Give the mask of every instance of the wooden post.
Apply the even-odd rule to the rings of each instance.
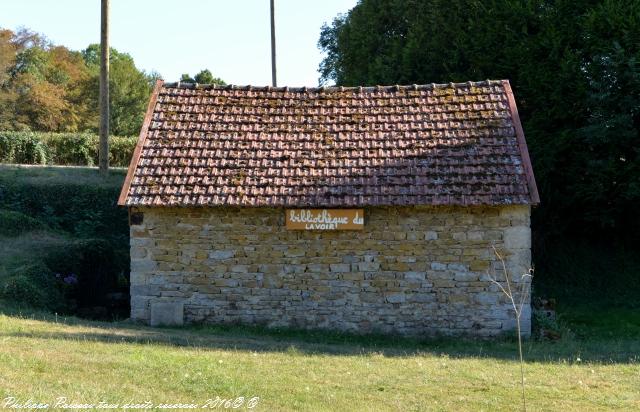
[[[271,49],[272,71],[272,86],[275,87],[277,86],[276,71],[276,52],[275,29],[274,5],[274,0],[270,0],[270,8],[271,30]]]
[[[101,56],[100,79],[100,116],[99,139],[99,168],[102,175],[108,175],[109,161],[109,145],[108,143],[109,131],[109,40],[108,13],[109,15],[109,0],[101,0]]]

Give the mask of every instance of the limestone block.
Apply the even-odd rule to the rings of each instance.
[[[139,259],[131,258],[131,272],[153,272],[157,267],[157,263],[151,258]]]
[[[453,294],[448,296],[448,302],[456,304],[464,304],[468,303],[470,299],[469,295],[465,294],[461,294],[459,293],[457,294]]]
[[[404,272],[404,278],[407,280],[421,281],[425,280],[426,276],[426,272],[420,272],[410,271],[408,272]]]
[[[284,251],[284,256],[287,257],[301,257],[305,256],[305,250],[303,249],[288,249]]]
[[[446,265],[449,270],[456,271],[460,272],[467,271],[467,266],[463,264],[459,263],[450,263]]]
[[[434,270],[439,271],[443,271],[447,269],[447,265],[442,263],[436,262],[432,262],[431,265],[431,269]]]
[[[405,294],[403,293],[401,293],[396,294],[390,294],[386,296],[386,301],[390,303],[401,303],[405,302],[406,298]]]
[[[130,292],[131,296],[160,296],[160,285],[131,285]]]
[[[458,271],[454,273],[454,280],[456,281],[469,282],[473,281],[478,280],[479,276],[477,273],[464,271]]]
[[[507,218],[507,219],[520,218],[523,216],[528,216],[530,212],[529,211],[529,206],[506,206],[501,208],[500,209],[500,217]]]
[[[179,326],[184,324],[184,303],[180,301],[153,301],[150,306],[150,326]]]
[[[307,265],[303,264],[293,264],[289,265],[284,265],[284,272],[287,273],[303,273],[307,269]]]
[[[433,279],[432,283],[434,288],[451,288],[455,287],[455,283],[453,280],[441,279]]]
[[[349,264],[330,264],[330,271],[333,272],[338,272],[342,273],[343,272],[347,272],[351,271],[351,265]]]
[[[515,227],[509,227],[504,230],[504,240],[505,248],[510,250],[515,249],[531,249],[531,232],[530,227],[522,226],[517,226]]]
[[[485,305],[494,305],[498,303],[498,297],[497,293],[490,293],[484,292],[486,293],[479,293],[475,294],[475,300],[478,304]]]
[[[133,285],[139,285],[147,283],[148,278],[150,275],[145,273],[135,272],[131,272],[130,275],[130,284]]]
[[[346,255],[342,257],[342,263],[356,263],[360,261],[361,259],[360,257],[352,255]]]
[[[235,250],[215,250],[209,253],[209,258],[216,260],[221,260],[233,258],[235,255]]]
[[[230,271],[236,273],[248,273],[249,269],[247,265],[234,265],[230,267]]]
[[[373,262],[376,260],[377,256],[378,255],[371,254],[367,254],[363,256],[363,261],[366,262]]]
[[[469,265],[469,270],[479,272],[483,272],[488,270],[490,266],[489,262],[484,260],[473,260]]]
[[[424,237],[425,240],[437,240],[438,238],[438,233],[434,231],[426,231]]]
[[[353,266],[357,266],[357,270],[360,271],[366,272],[367,271],[376,271],[380,269],[380,263],[374,262],[360,262]]]
[[[353,272],[348,272],[341,275],[340,276],[341,279],[352,281],[359,281],[364,280],[364,275],[363,273]]]

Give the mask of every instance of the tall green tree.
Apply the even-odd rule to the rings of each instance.
[[[213,76],[213,74],[207,69],[202,70],[193,77],[188,74],[182,74],[180,81],[188,83],[208,84],[223,85],[227,84],[221,79]]]
[[[640,3],[621,0],[588,1],[502,0],[361,0],[353,9],[322,28],[318,46],[326,54],[319,67],[321,84],[333,82],[341,85],[414,84],[490,79],[509,79],[513,86],[531,153],[542,203],[534,215],[536,226],[546,232],[601,233],[605,231],[621,234],[640,229],[640,219],[635,218],[633,210],[640,197],[639,153],[640,149],[640,85],[638,73],[640,54]]]
[[[148,74],[136,68],[133,58],[129,54],[120,52],[111,47],[110,52],[110,70],[109,89],[111,106],[110,113],[110,124],[111,134],[118,135],[134,135],[139,133],[152,88],[157,76],[153,74]],[[100,56],[100,44],[91,44],[82,53],[85,62],[92,75],[85,86],[86,96],[90,101],[95,110],[97,115],[98,103]],[[97,128],[97,117],[89,120],[88,127]]]

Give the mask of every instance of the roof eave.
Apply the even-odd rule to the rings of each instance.
[[[147,110],[143,122],[139,136],[127,173],[118,201],[118,206],[127,206],[126,202],[130,189],[131,183],[141,155],[155,108],[159,92],[165,82],[161,79],[158,79],[151,94]]]
[[[509,80],[503,80],[502,82],[508,101],[509,107],[516,133],[517,141],[525,174],[532,206],[540,203],[539,195],[530,158],[528,149],[514,96]]]

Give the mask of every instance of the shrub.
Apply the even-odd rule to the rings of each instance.
[[[95,164],[94,159],[94,152],[96,152],[95,144],[93,140],[93,135],[89,134],[83,134],[61,133],[57,134],[49,133],[46,134],[42,133],[40,137],[48,149],[50,154],[49,159],[49,164],[62,165],[84,165],[91,166]]]
[[[22,213],[8,210],[0,209],[0,235],[14,237],[27,232],[46,228],[46,225],[39,221]]]
[[[1,241],[6,243],[19,241],[27,245],[23,254],[14,259],[9,252],[0,257],[0,299],[20,305],[27,305],[37,308],[81,314],[81,310],[101,308],[109,315],[126,316],[128,308],[127,290],[129,270],[129,246],[127,210],[116,205],[125,171],[114,171],[108,179],[102,179],[96,170],[80,168],[32,168],[5,166],[0,168],[0,235],[13,236],[29,230],[55,231],[55,242],[46,241],[47,234],[16,239],[5,237]],[[118,301],[113,295],[122,295]]]
[[[0,132],[0,161],[6,163],[39,164],[46,164],[48,159],[47,154],[47,148],[39,135],[29,132]]]
[[[53,251],[45,257],[45,263],[53,272],[61,274],[63,280],[74,277],[73,287],[70,292],[70,296],[82,307],[101,305],[105,303],[107,294],[116,291],[120,285],[118,280],[125,269],[126,262],[119,258],[111,243],[103,239],[81,239],[71,244]]]
[[[98,156],[99,138],[96,134],[84,133],[51,133],[29,132],[0,132],[0,162],[24,164],[41,164],[91,166],[98,163]],[[138,139],[133,137],[110,136],[109,141],[110,145],[109,150],[110,165],[117,167],[128,167]]]
[[[54,311],[61,311],[65,309],[65,300],[61,285],[56,279],[55,274],[45,265],[40,262],[26,265],[14,269],[10,275],[5,279],[0,289],[0,294],[5,298],[15,302],[19,302],[34,308],[39,308]]]
[[[78,237],[97,237],[113,240],[126,247],[128,241],[128,230],[127,211],[116,204],[120,189],[119,185],[86,184],[81,179],[77,180],[67,179],[54,179],[39,181],[16,178],[13,174],[5,176],[0,175],[0,209],[6,209],[24,214],[44,223],[54,230],[61,230]]]
[[[121,166],[125,167],[129,166],[138,138],[136,137],[130,137],[112,136],[110,139],[109,154],[110,152],[110,164],[116,166]]]

